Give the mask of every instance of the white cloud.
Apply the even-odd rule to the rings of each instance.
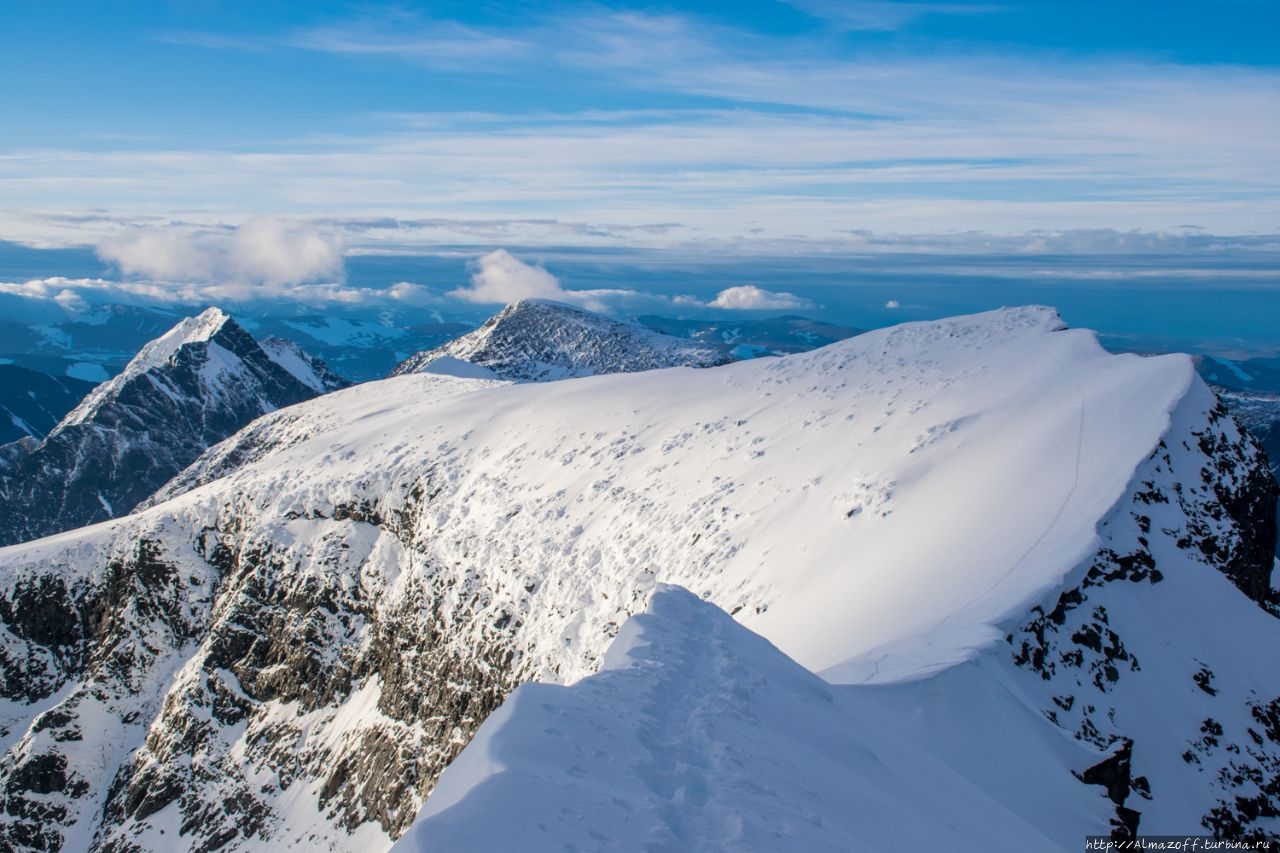
[[[102,241],[96,248],[100,257],[118,267],[126,277],[158,281],[258,285],[277,288],[309,282],[341,279],[343,272],[343,242],[332,233],[323,233],[312,225],[263,216],[256,217],[233,229],[151,228],[137,230]]]
[[[970,15],[997,12],[999,6],[930,2],[903,2],[899,0],[814,0],[786,0],[790,5],[808,14],[825,20],[844,29],[862,31],[886,31],[899,29],[919,18],[929,15]]]
[[[297,127],[253,150],[224,150],[198,143],[66,146],[0,150],[0,236],[32,242],[103,237],[101,222],[16,222],[21,215],[104,206],[138,218],[236,216],[271,211],[313,217],[341,215],[420,222],[352,234],[361,245],[417,240],[420,244],[669,246],[704,241],[760,245],[798,235],[818,240],[866,227],[907,234],[972,228],[995,233],[1089,228],[1168,230],[1191,220],[1216,233],[1258,233],[1280,222],[1280,166],[1271,141],[1280,137],[1280,75],[1274,68],[1161,62],[1128,56],[928,51],[927,56],[846,49],[843,41],[802,34],[764,36],[688,15],[620,13],[596,5],[479,29],[404,13],[359,17],[320,28],[264,35],[242,45],[224,36],[181,35],[177,41],[214,47],[324,51],[350,62],[395,60],[514,74],[586,75],[597,86],[667,107],[645,111],[439,113],[362,116],[358,132],[332,136],[333,121]],[[792,0],[817,14],[854,19],[845,25],[888,27],[922,15],[981,13],[983,1]],[[189,269],[221,263],[204,253],[157,240],[142,253]],[[679,109],[690,100],[713,108]],[[663,232],[652,223],[681,222]]]
[[[31,304],[56,305],[63,313],[76,314],[94,310],[96,306],[112,304],[137,305],[181,305],[185,306],[247,302],[262,300],[290,302],[319,307],[337,304],[351,306],[409,305],[421,306],[438,304],[443,297],[428,287],[403,283],[389,288],[353,287],[338,283],[304,283],[266,287],[260,284],[178,281],[134,280],[118,281],[96,278],[74,279],[56,276],[16,282],[0,281],[0,295],[17,297]]]
[[[580,306],[588,310],[607,313],[625,308],[649,307],[671,304],[668,298],[626,289],[569,290],[562,287],[558,278],[543,267],[531,265],[517,258],[504,249],[498,249],[482,256],[474,262],[470,285],[450,291],[446,296],[463,301],[481,304],[507,304],[529,298],[550,299]]]
[[[528,298],[563,299],[566,294],[555,276],[543,268],[527,264],[512,255],[504,249],[498,249],[475,260],[470,286],[453,290],[448,295],[459,300],[483,304],[505,304]]]
[[[790,293],[768,291],[755,285],[741,285],[722,290],[713,301],[709,302],[708,307],[732,310],[795,310],[812,307],[812,303],[807,300]]]
[[[89,310],[89,305],[85,299],[73,290],[69,289],[64,289],[56,293],[51,300],[70,313],[75,314],[83,313]]]
[[[895,299],[891,299],[886,302],[884,308],[892,310],[898,309],[902,306],[899,301]]]

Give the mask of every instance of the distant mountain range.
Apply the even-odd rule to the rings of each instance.
[[[474,328],[474,321],[463,321],[425,309],[386,309],[375,312],[348,311],[337,305],[330,311],[308,313],[292,310],[283,313],[267,308],[246,309],[237,319],[240,326],[261,339],[277,337],[294,341],[344,376],[357,381],[383,377],[400,361],[417,351],[437,346]],[[146,343],[163,334],[184,316],[180,308],[119,306],[100,306],[85,314],[48,323],[26,324],[0,319],[0,363],[7,362],[48,374],[101,382],[118,373]]]
[[[786,316],[764,319],[701,320],[668,318],[652,315],[644,315],[636,319],[640,324],[667,335],[695,340],[731,354],[736,360],[764,355],[779,355],[806,351],[860,334],[862,330],[855,329],[795,316]]]

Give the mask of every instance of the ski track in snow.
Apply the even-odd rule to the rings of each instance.
[[[992,593],[1021,567],[1027,558],[1041,545],[1062,519],[1079,486],[1081,460],[1083,456],[1083,441],[1086,421],[1087,403],[1078,383],[1071,377],[1059,359],[1055,356],[1059,369],[1067,383],[1071,385],[1079,400],[1079,418],[1074,442],[1073,473],[1072,480],[1057,511],[1037,537],[1017,559],[988,587],[938,622],[931,631],[935,631],[965,612],[977,602]],[[879,671],[882,658],[875,661],[875,668],[867,681],[873,682]]]

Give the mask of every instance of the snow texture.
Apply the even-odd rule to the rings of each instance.
[[[259,344],[268,357],[317,394],[327,393],[349,385],[347,381],[329,370],[323,361],[308,354],[295,342],[275,337],[262,340]]]
[[[843,850],[1063,851],[1077,847],[1054,842],[906,734],[913,728],[885,717],[859,695],[825,683],[723,613],[680,588],[660,586],[646,613],[629,619],[605,657],[603,671],[568,687],[531,683],[518,688],[446,771],[411,831],[392,849],[396,853],[514,850],[529,851],[593,850],[770,851]],[[1008,735],[1024,737],[1045,725],[1034,711],[1004,708],[1016,727]],[[1064,805],[1078,806],[1090,796],[1084,786],[1063,784]]]

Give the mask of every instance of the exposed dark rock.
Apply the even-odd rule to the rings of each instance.
[[[1140,819],[1128,796],[1134,792],[1147,799],[1154,795],[1145,777],[1132,775],[1133,744],[1142,739],[1142,731],[1120,731],[1108,697],[1129,673],[1141,670],[1099,601],[1106,588],[1116,584],[1151,585],[1165,580],[1150,549],[1157,538],[1190,554],[1207,569],[1218,570],[1246,595],[1273,615],[1280,613],[1269,585],[1275,541],[1276,485],[1263,455],[1219,405],[1208,414],[1204,428],[1191,433],[1204,462],[1195,472],[1178,471],[1170,448],[1162,441],[1148,461],[1148,472],[1132,491],[1128,512],[1110,521],[1103,537],[1109,540],[1075,586],[1060,592],[1052,608],[1033,607],[1032,616],[1008,636],[1014,663],[1055,686],[1044,715],[1082,741],[1113,752],[1108,758],[1078,775],[1086,783],[1103,785],[1116,808],[1111,837],[1118,840],[1133,838]],[[1219,837],[1237,839],[1256,837],[1259,822],[1280,808],[1280,727],[1268,724],[1276,709],[1259,703],[1251,706],[1257,726],[1245,733],[1228,731],[1217,717],[1206,718],[1188,735],[1182,761],[1202,770],[1224,765],[1213,784],[1223,796],[1201,822]],[[1197,660],[1200,669],[1191,676],[1196,687],[1208,697],[1219,697],[1211,667]],[[1151,516],[1175,505],[1184,521],[1180,528],[1156,529]],[[1133,542],[1132,546],[1116,549],[1114,542]]]

